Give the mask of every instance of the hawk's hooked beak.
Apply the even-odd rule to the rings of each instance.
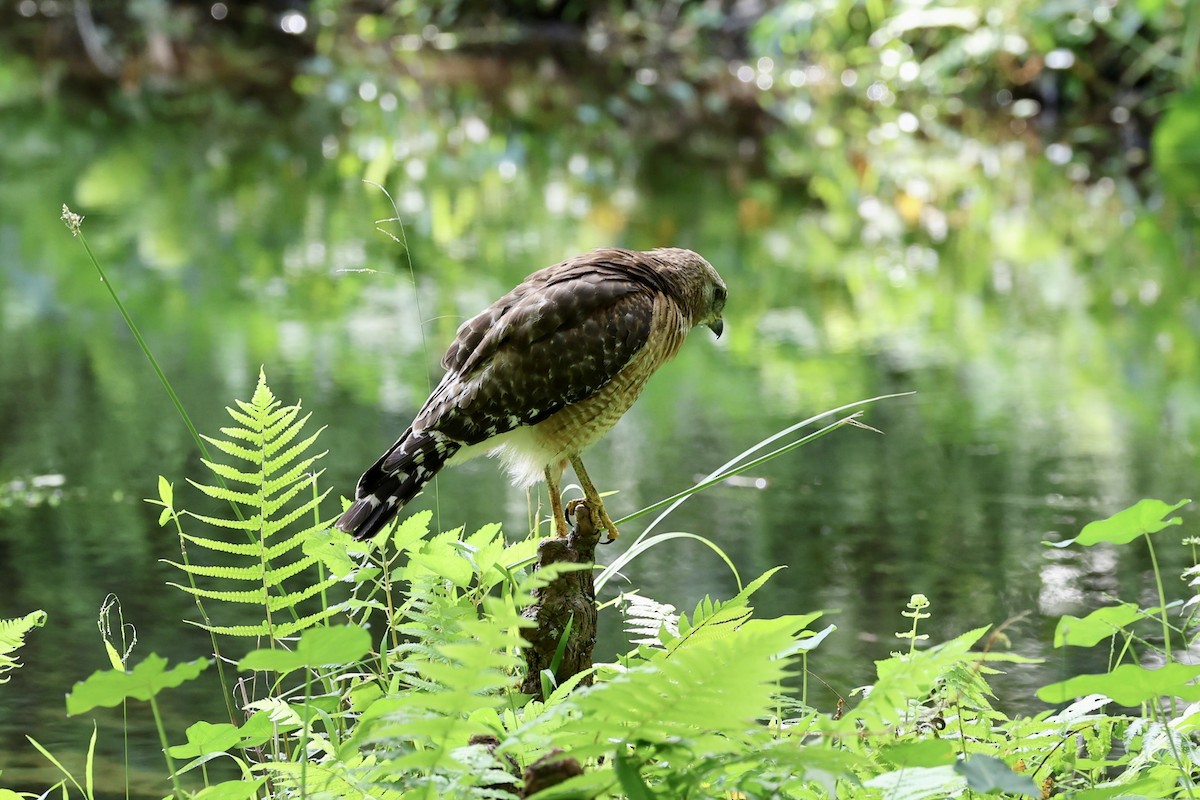
[[[723,320],[719,318],[707,325],[713,332],[718,339],[720,337],[724,329]]]

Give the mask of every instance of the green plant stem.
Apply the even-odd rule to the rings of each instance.
[[[307,750],[307,745],[313,710],[310,705],[311,697],[312,668],[305,667],[305,684],[304,705],[305,717],[299,746],[300,768],[300,800],[306,800],[307,794],[306,780],[307,776],[306,770],[308,761]]]
[[[173,760],[169,753],[169,745],[160,711],[155,696],[151,693],[149,701],[163,752],[170,775],[175,795],[178,800],[183,800],[184,794],[180,784],[178,774]]]
[[[1182,755],[1179,750],[1175,735],[1170,724],[1170,720],[1162,718],[1162,709],[1155,703],[1151,708],[1150,716],[1157,719],[1163,727],[1169,748],[1173,759],[1181,774],[1181,780],[1190,800],[1195,800],[1195,796],[1192,790],[1193,782],[1190,776],[1190,768],[1185,763]],[[1176,714],[1174,698],[1172,698],[1172,717]]]
[[[203,440],[165,374],[131,316],[126,309],[112,284],[108,279],[81,230],[79,230],[77,236],[92,264],[138,344],[163,386],[201,453],[208,460],[212,460]]]
[[[139,346],[158,378],[204,459],[209,461],[213,459],[197,429],[146,341],[109,280],[81,230],[77,229],[73,231],[81,243],[88,257]],[[230,502],[231,507],[239,520],[244,519],[240,510],[235,503]],[[215,476],[223,488],[230,489],[221,475]]]
[[[237,727],[237,714],[233,701],[233,696],[228,683],[224,667],[225,660],[222,656],[216,634],[212,630],[212,623],[201,598],[196,583],[194,573],[185,570],[185,577],[192,590],[192,595],[204,624],[209,634],[215,660],[218,676],[230,723]],[[171,519],[175,524],[180,545],[181,556],[185,565],[191,566],[185,539],[178,513],[171,507]],[[248,758],[249,754],[243,750],[243,756]]]
[[[1143,534],[1146,540],[1159,599],[1159,613],[1162,626],[1163,638],[1163,651],[1166,664],[1173,663],[1169,621],[1167,615],[1167,603],[1161,573],[1154,548],[1149,534]]]

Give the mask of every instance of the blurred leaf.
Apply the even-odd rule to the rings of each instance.
[[[68,715],[80,714],[98,706],[113,707],[127,699],[148,700],[164,689],[176,687],[197,677],[208,665],[207,659],[202,658],[167,669],[167,660],[152,653],[131,671],[108,670],[95,672],[85,680],[77,683],[66,698]]]
[[[1002,761],[994,757],[983,755],[972,755],[964,761],[957,763],[953,769],[967,778],[968,785],[971,789],[988,793],[997,792],[1004,792],[1038,798],[1042,798],[1042,792],[1033,780],[1027,775],[1021,775],[1014,772]]]
[[[958,754],[950,741],[943,739],[928,739],[923,741],[909,741],[885,746],[880,749],[880,757],[895,767],[935,767],[953,764]]]
[[[864,786],[883,790],[883,796],[892,800],[924,800],[928,798],[944,798],[958,795],[965,787],[966,782],[963,776],[957,773],[954,766],[946,765],[934,767],[906,767],[879,775],[864,782]]]
[[[263,777],[256,780],[234,780],[226,781],[205,787],[198,793],[192,796],[192,800],[245,800],[255,795],[260,787],[266,782],[267,778]]]
[[[1117,633],[1126,626],[1144,617],[1138,605],[1133,603],[1125,603],[1120,605],[1098,609],[1082,618],[1066,615],[1061,617],[1056,627],[1054,637],[1054,648],[1069,645],[1087,647],[1092,646]]]
[[[255,747],[268,741],[274,732],[274,724],[266,711],[257,711],[240,727],[227,723],[215,724],[201,721],[189,726],[186,731],[187,743],[169,748],[170,755],[181,758],[193,758],[215,753],[224,752],[234,748]]]
[[[1171,99],[1161,121],[1155,129],[1152,141],[1152,155],[1153,163],[1167,193],[1183,205],[1200,207],[1200,85],[1187,92],[1174,95]]]
[[[1153,670],[1138,665],[1128,664],[1120,665],[1109,673],[1078,676],[1043,687],[1036,692],[1038,698],[1048,703],[1061,703],[1083,696],[1097,693],[1105,695],[1120,705],[1133,706],[1162,696],[1176,696],[1190,702],[1200,700],[1200,686],[1188,684],[1200,675],[1200,665],[1188,665],[1173,663]]]
[[[252,651],[242,658],[238,665],[240,670],[257,670],[285,672],[304,667],[315,667],[332,664],[346,664],[356,662],[370,651],[371,639],[366,630],[355,626],[312,627],[302,633],[295,651],[276,649],[261,649]]]
[[[1144,499],[1136,504],[1104,520],[1095,521],[1085,526],[1077,538],[1060,542],[1044,542],[1049,546],[1063,548],[1073,544],[1091,546],[1102,543],[1125,544],[1145,534],[1155,533],[1169,526],[1182,524],[1178,517],[1163,519],[1168,514],[1191,502],[1187,498],[1171,505],[1160,500]]]

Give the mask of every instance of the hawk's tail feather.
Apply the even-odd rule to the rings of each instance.
[[[389,523],[398,513],[402,507],[416,497],[425,486],[460,448],[461,444],[437,432],[422,431],[415,435],[410,427],[400,438],[359,480],[353,502],[335,523],[334,527],[349,533],[360,540],[370,538]]]

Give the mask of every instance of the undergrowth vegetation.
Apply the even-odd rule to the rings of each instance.
[[[821,612],[762,619],[754,613],[754,594],[777,570],[768,571],[724,602],[706,598],[688,615],[639,596],[622,605],[631,648],[613,663],[594,666],[591,686],[581,686],[582,674],[548,690],[544,703],[520,694],[522,631],[532,625],[521,613],[555,570],[530,571],[538,539],[507,540],[496,524],[474,531],[430,532],[430,513],[417,514],[364,543],[330,529],[320,515],[318,432],[304,432],[309,416],[275,398],[262,377],[252,398],[228,409],[233,424],[206,440],[227,458],[206,463],[213,482],[188,481],[198,491],[229,506],[224,514],[197,514],[179,506],[171,480],[159,479],[160,522],[180,539],[179,588],[193,597],[215,654],[172,665],[153,653],[134,660],[120,636],[105,636],[112,667],[76,684],[66,698],[69,715],[144,701],[154,719],[174,796],[236,800],[253,797],[490,798],[518,797],[749,798],[1026,796],[1079,798],[1195,797],[1196,728],[1200,723],[1200,668],[1177,657],[1194,643],[1199,594],[1175,601],[1154,560],[1159,603],[1149,609],[1130,601],[1059,621],[1055,647],[1108,647],[1109,671],[1055,682],[1037,692],[1054,710],[1010,717],[995,704],[988,678],[1029,661],[1006,651],[1004,631],[980,627],[943,642],[929,642],[921,624],[932,613],[923,595],[911,598],[893,656],[877,663],[877,680],[834,709],[815,708],[808,701],[808,666],[835,627],[814,628]],[[1180,523],[1176,505],[1147,499],[1055,547],[1147,545],[1155,559],[1152,535]],[[225,691],[228,719],[195,721],[185,731],[167,729],[155,698],[215,667]],[[95,799],[95,733],[80,775],[38,742],[30,741],[64,776],[49,792]],[[0,624],[0,676],[19,665],[13,654],[45,617],[36,611]],[[0,800],[37,796],[0,788]],[[218,774],[213,762],[233,763],[237,772]],[[1183,577],[1200,585],[1200,566]]]

